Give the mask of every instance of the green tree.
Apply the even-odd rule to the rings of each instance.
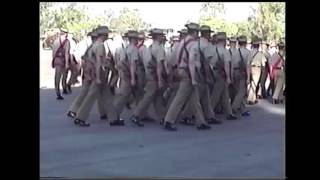
[[[217,17],[202,17],[201,19],[200,17],[199,23],[202,25],[207,25],[211,27],[211,29],[217,32],[226,32],[227,36],[229,36],[236,35],[238,31],[238,26],[236,24],[229,22],[221,18]]]
[[[81,39],[86,36],[87,32],[91,31],[91,30],[99,25],[106,25],[110,23],[110,20],[113,15],[113,11],[109,10],[104,12],[102,15],[94,16],[89,16],[88,9],[86,6],[79,6],[75,3],[65,3],[59,7],[58,4],[61,5],[61,3],[40,3],[40,32],[43,33],[46,29],[59,28],[63,27],[68,29],[73,34],[76,39]]]
[[[277,40],[284,36],[285,32],[285,3],[281,2],[276,2],[272,3],[268,2],[269,3],[259,3],[259,4],[258,8],[253,10],[254,15],[250,17],[249,22],[249,28],[254,29],[254,34],[260,37],[264,40]]]
[[[252,8],[252,15],[248,16],[248,19],[245,21],[233,23],[227,21],[221,17],[225,12],[223,3],[203,3],[201,10],[201,15],[199,21],[200,24],[205,24],[211,26],[211,28],[217,31],[222,31],[226,32],[228,36],[237,35],[246,35],[249,40],[253,35],[256,35],[267,41],[272,40],[277,40],[282,37],[284,37],[285,31],[285,3],[281,2],[272,3],[268,2],[266,3],[259,3],[258,8]]]
[[[150,28],[150,25],[143,21],[138,10],[137,9],[131,10],[125,7],[120,12],[119,16],[111,18],[110,23],[110,28],[122,33],[126,32],[128,30],[137,30],[146,29]]]
[[[204,24],[210,26],[212,30],[218,31],[216,32],[222,31],[226,32],[228,36],[236,35],[238,28],[234,23],[228,22],[224,19],[221,17],[225,14],[225,10],[224,3],[204,3],[201,5],[200,14],[200,18],[199,22],[201,25]]]
[[[53,3],[47,2],[40,2],[39,6],[40,22],[40,32],[43,33],[44,33],[45,30],[51,27],[52,27],[52,21],[49,21],[53,18],[53,14],[50,8],[53,7]]]
[[[201,5],[200,12],[200,16],[205,17],[216,17],[222,15],[226,14],[225,13],[225,10],[224,3],[217,3],[207,2],[209,3],[204,3]]]

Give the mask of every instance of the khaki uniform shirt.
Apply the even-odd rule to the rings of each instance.
[[[159,42],[155,41],[150,45],[149,49],[150,57],[152,57],[145,60],[147,60],[145,68],[146,68],[146,75],[148,80],[155,80],[155,79],[157,76],[157,64],[165,61],[165,52],[164,48]]]
[[[220,45],[216,45],[213,47],[215,54],[210,63],[214,68],[218,68],[222,70],[224,69],[224,66],[226,62],[228,65],[231,60],[230,52],[224,47]],[[220,56],[220,60],[219,58]]]
[[[268,63],[270,64],[271,60],[271,56],[269,52],[267,51],[262,51],[262,52],[266,58]]]
[[[250,52],[247,48],[239,48],[241,52],[242,57],[245,64],[246,65],[248,65],[248,61]],[[239,54],[240,60],[241,60],[240,52]],[[239,49],[238,51],[239,52]]]
[[[185,45],[186,49],[185,47],[184,49],[184,43],[189,41],[189,40],[194,38],[189,35],[184,39],[183,39],[181,43],[179,44],[177,56],[177,61],[179,58],[181,52],[182,54],[179,66],[178,64],[178,67],[183,68],[187,68],[190,64],[194,64],[197,68],[201,68],[200,57],[199,48],[199,44],[197,40],[193,40],[187,44]],[[188,51],[189,56],[187,58],[187,53]],[[187,49],[187,52],[186,51]]]
[[[285,64],[284,65],[285,61],[283,60],[285,60],[285,56],[282,55],[283,59],[279,61],[281,62],[276,66],[275,66],[279,59],[281,58],[278,53],[274,53],[271,57],[271,64],[269,64],[278,68],[280,68],[284,66]]]
[[[259,51],[256,49],[252,49],[250,52],[249,56],[249,60],[248,60],[250,65],[253,66],[265,66],[265,64],[267,60],[266,58],[261,51]]]
[[[116,68],[117,68],[120,62],[120,59],[126,58],[124,57],[125,53],[124,52],[127,46],[128,45],[124,42],[122,42],[120,47],[116,48],[115,53],[115,57],[114,55],[115,61]]]
[[[176,65],[177,65],[176,57],[177,55],[177,48],[179,45],[179,43],[174,43],[172,47],[170,49],[166,54],[166,60],[165,60],[167,68],[168,67],[172,67]]]
[[[125,50],[126,51],[121,51],[123,52],[120,57],[120,61],[119,64],[121,69],[124,74],[130,75],[130,69],[131,63],[136,62],[139,60],[139,53],[138,49],[135,45],[129,44]]]
[[[57,55],[56,53],[62,43],[63,43],[66,38],[65,37],[67,36],[63,35],[61,36],[54,41],[52,51],[52,56],[54,59],[55,55],[57,56],[55,57],[63,58],[64,60],[65,53],[69,53],[70,51],[70,42],[69,40],[64,44],[63,49],[60,50],[61,53],[57,53]],[[60,43],[61,41],[61,44]]]
[[[205,59],[200,59],[206,61],[206,63],[209,63],[210,61],[214,56],[214,51],[213,46],[206,38],[202,38],[201,36],[200,41],[200,47],[201,53],[202,53],[204,57],[203,58]]]
[[[143,45],[138,48],[139,54],[138,52],[139,59],[137,63],[137,68],[141,69],[139,70],[144,70],[144,62],[147,60],[148,56],[148,48],[144,45]]]

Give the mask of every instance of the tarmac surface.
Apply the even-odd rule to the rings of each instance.
[[[40,89],[40,177],[47,177],[156,177],[284,177],[284,122],[285,110],[283,105],[273,105],[266,101],[261,101],[256,105],[249,107],[252,116],[233,121],[229,121],[220,116],[223,121],[223,125],[213,125],[211,130],[205,131],[199,131],[194,126],[178,125],[178,132],[169,132],[163,129],[158,122],[147,122],[143,128],[137,127],[127,120],[125,127],[110,127],[106,122],[100,120],[96,105],[94,107],[89,117],[90,127],[86,128],[75,126],[71,120],[66,117],[66,112],[72,101],[79,92],[80,88],[74,88],[73,94],[66,96],[64,101],[56,101],[54,91],[50,89]],[[126,109],[122,116],[124,118],[128,117],[130,111]]]
[[[184,177],[203,178],[217,177],[226,178],[234,178],[238,177],[247,178],[284,178],[285,156],[285,108],[283,104],[277,105],[270,104],[267,100],[262,100],[256,105],[248,106],[252,116],[233,121],[224,120],[224,116],[217,116],[224,121],[222,125],[213,125],[211,130],[205,131],[199,131],[193,126],[178,125],[178,132],[169,132],[163,129],[158,122],[146,122],[143,128],[137,127],[127,120],[130,113],[126,108],[122,116],[126,121],[126,125],[122,127],[110,127],[107,122],[100,120],[96,104],[91,112],[89,119],[91,126],[87,128],[75,126],[71,120],[66,117],[67,110],[75,97],[79,94],[80,88],[76,87],[71,95],[65,95],[64,101],[57,101],[54,90],[48,85],[53,85],[53,71],[47,66],[51,60],[41,58],[42,62],[40,68],[40,170],[40,177],[94,178],[103,177],[140,177],[149,178],[153,177],[174,178]],[[46,51],[48,57],[51,51]],[[44,72],[46,67],[48,71]]]

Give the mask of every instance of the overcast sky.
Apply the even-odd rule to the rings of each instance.
[[[86,5],[89,9],[92,14],[99,14],[106,10],[111,9],[117,14],[122,8],[127,7],[130,9],[138,9],[144,21],[145,21],[153,26],[151,27],[166,28],[181,29],[188,20],[195,22],[199,19],[201,2],[200,3],[192,2],[183,2],[185,3],[175,2],[172,3],[168,2],[143,2],[125,2],[111,3],[107,2],[105,3],[76,3],[79,5]],[[251,12],[250,6],[256,7],[259,3],[254,3],[225,3],[226,12],[224,18],[229,21],[240,21],[244,20],[248,17]]]

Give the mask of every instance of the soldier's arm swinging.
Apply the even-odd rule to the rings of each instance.
[[[246,67],[247,77],[246,82],[247,80],[247,84],[249,84],[251,80],[251,64],[252,58],[249,57],[251,56],[248,56],[247,61]]]
[[[194,63],[190,62],[189,63],[189,68],[191,79],[192,85],[197,85],[196,79],[195,76],[196,71],[195,68],[196,68]]]
[[[157,71],[158,83],[160,87],[162,87],[162,83],[163,81],[162,77],[163,67],[163,63],[162,65],[163,61],[161,61],[157,63]]]
[[[229,64],[230,62],[229,68],[230,66],[230,79],[233,80],[233,65],[230,60]]]
[[[66,64],[66,68],[69,68],[69,59],[70,55],[69,57],[70,47],[70,42],[71,41],[67,40],[65,46],[65,56]]]
[[[131,81],[131,85],[134,86],[135,86],[136,82],[135,76],[136,72],[136,61],[130,61],[130,69]]]
[[[224,71],[225,71],[228,84],[232,83],[231,82],[230,71],[229,67],[229,63],[226,63],[225,61],[224,66]]]
[[[210,81],[210,68],[209,63],[205,61],[203,64],[204,71],[205,79],[207,83],[210,83],[211,79]]]
[[[96,68],[95,66],[96,76],[96,82],[98,83],[102,82],[100,80],[100,70],[102,63],[102,56],[98,55],[97,57]]]

